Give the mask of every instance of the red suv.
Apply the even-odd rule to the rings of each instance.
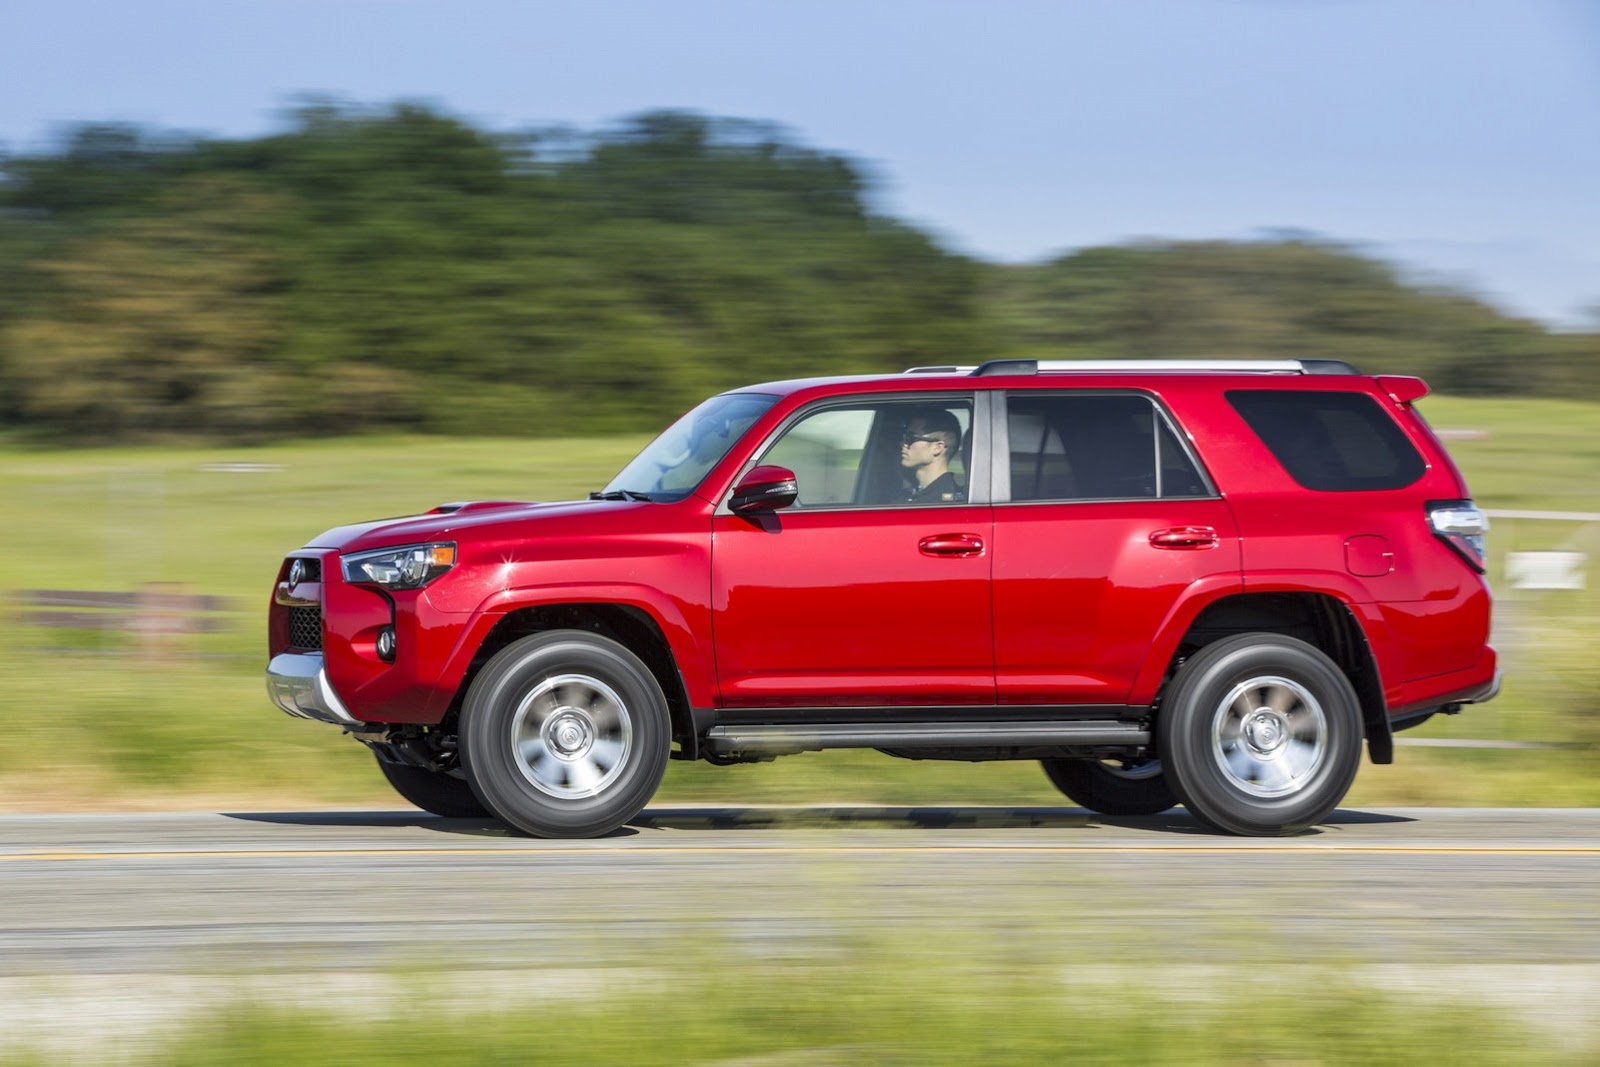
[[[1374,763],[1392,761],[1392,732],[1493,696],[1499,687],[1483,561],[1486,521],[1445,450],[1412,405],[1428,391],[1419,378],[1363,375],[1336,361],[1060,363],[1006,360],[975,367],[920,367],[901,375],[782,381],[719,394],[682,417],[589,500],[555,503],[476,502],[330,530],[284,560],[270,607],[268,691],[285,712],[338,725],[375,751],[382,772],[405,799],[443,816],[495,816],[532,835],[597,836],[635,817],[657,788],[669,758],[729,764],[824,748],[871,748],[910,759],[1035,760],[1073,802],[1108,815],[1155,813],[1180,802],[1211,827],[1239,834],[1287,834],[1323,820],[1347,793],[1365,745]]]

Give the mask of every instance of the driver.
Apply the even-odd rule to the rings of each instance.
[[[907,420],[901,439],[901,467],[910,478],[901,500],[908,503],[936,503],[961,502],[965,500],[965,492],[949,469],[950,458],[960,446],[961,432],[957,418],[946,409],[929,408],[915,410]]]

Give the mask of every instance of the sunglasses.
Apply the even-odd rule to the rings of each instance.
[[[908,446],[918,442],[932,442],[942,440],[940,436],[936,434],[916,434],[908,430],[902,433],[901,443]]]

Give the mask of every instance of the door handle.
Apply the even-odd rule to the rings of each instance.
[[[1149,541],[1155,548],[1170,549],[1207,549],[1217,547],[1220,543],[1219,535],[1214,528],[1206,526],[1181,526],[1156,531],[1150,534]]]
[[[976,534],[964,533],[944,533],[923,537],[919,542],[919,550],[925,555],[959,557],[981,555],[984,549],[983,539]]]

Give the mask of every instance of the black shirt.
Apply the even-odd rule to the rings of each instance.
[[[905,500],[911,503],[921,503],[964,502],[965,495],[951,472],[947,471],[925,486],[913,485],[907,489]]]

